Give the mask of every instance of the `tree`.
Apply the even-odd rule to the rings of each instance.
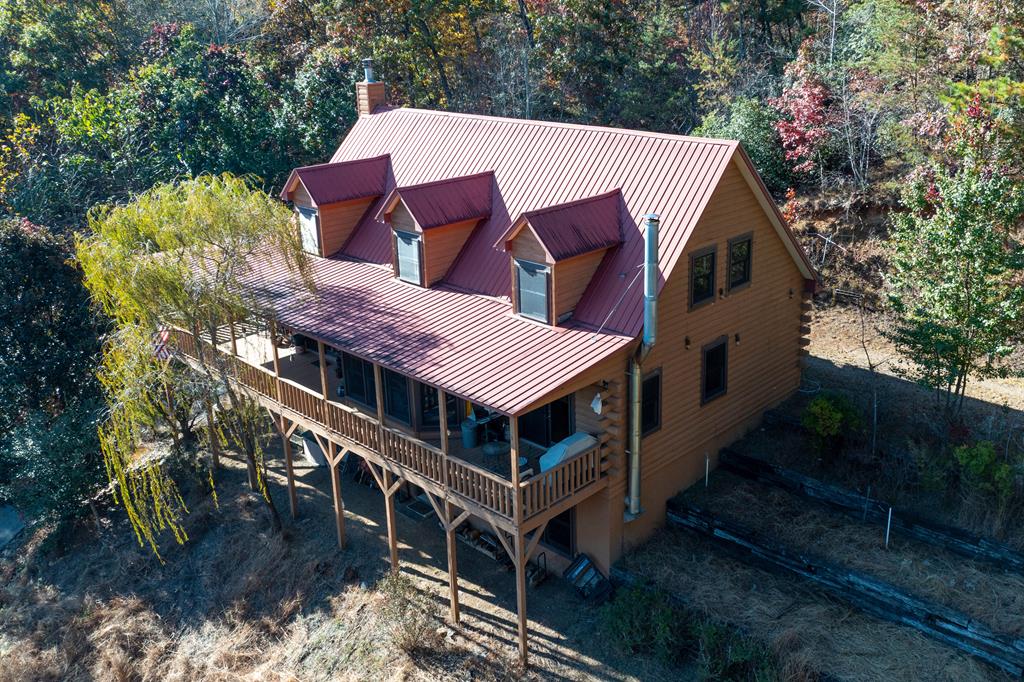
[[[158,185],[125,205],[100,207],[89,213],[91,236],[79,238],[76,246],[88,289],[117,327],[105,349],[100,373],[109,412],[100,430],[100,442],[110,478],[138,536],[157,551],[156,534],[167,527],[183,542],[180,519],[186,511],[171,476],[151,453],[154,429],[174,421],[166,394],[188,381],[187,391],[200,405],[224,404],[216,423],[245,455],[255,488],[261,493],[275,531],[281,523],[265,482],[265,465],[259,439],[267,424],[259,406],[239,390],[234,380],[237,365],[209,346],[216,344],[218,330],[243,319],[249,325],[267,325],[274,312],[269,302],[259,294],[256,279],[267,259],[279,259],[296,275],[297,295],[312,290],[308,267],[290,212],[244,179],[225,174]],[[168,326],[188,331],[199,341],[195,372],[179,372],[153,352],[154,334]]]
[[[955,420],[960,416],[968,379],[1008,376],[1012,370],[1005,361],[1024,330],[1024,250],[1017,236],[1018,223],[1024,215],[1024,185],[1006,165],[1009,151],[977,97],[965,114],[954,119],[944,162],[913,173],[902,198],[906,212],[894,216],[891,236],[892,266],[889,301],[896,321],[889,335],[905,361],[900,371],[932,389],[948,417]]]
[[[709,114],[694,132],[695,135],[740,140],[768,189],[780,197],[790,185],[792,179],[775,126],[775,112],[768,106],[754,99],[736,98],[723,114]]]
[[[95,425],[99,412],[99,387],[92,373],[99,356],[102,321],[91,308],[87,292],[81,283],[82,272],[69,262],[71,251],[67,241],[23,220],[0,221],[0,322],[0,406],[0,499],[7,499],[32,518],[68,518],[78,515],[103,481],[102,459],[98,453]]]

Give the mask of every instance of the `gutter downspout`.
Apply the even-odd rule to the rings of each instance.
[[[629,374],[629,412],[630,416],[629,431],[629,492],[626,500],[627,506],[626,521],[633,520],[643,512],[640,502],[641,498],[641,473],[640,469],[642,430],[642,363],[649,355],[656,341],[657,327],[657,303],[659,272],[658,267],[658,232],[660,221],[659,215],[651,213],[645,216],[644,301],[644,318],[642,342],[636,354],[630,359]]]

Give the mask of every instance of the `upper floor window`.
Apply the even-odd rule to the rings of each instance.
[[[705,403],[725,393],[727,388],[727,359],[728,337],[724,336],[702,348],[702,382],[701,403]]]
[[[421,247],[421,240],[418,235],[395,230],[396,267],[397,275],[401,280],[422,286]]]
[[[727,286],[729,290],[741,287],[750,283],[751,279],[751,264],[752,236],[748,234],[729,240],[729,262]]]
[[[317,210],[313,208],[301,207],[296,207],[297,209],[301,240],[303,250],[311,254],[319,255],[320,251],[319,238],[319,232],[317,224]]]
[[[653,371],[643,378],[641,393],[641,434],[646,435],[659,429],[661,417],[661,368]]]
[[[690,259],[690,306],[694,307],[703,303],[713,300],[715,295],[716,271],[716,258],[717,252],[715,247],[710,247],[691,254]]]
[[[550,323],[550,311],[549,300],[551,271],[549,267],[528,261],[515,259],[516,285],[516,297],[517,312],[525,317],[546,323]]]

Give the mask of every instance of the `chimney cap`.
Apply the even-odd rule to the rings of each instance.
[[[656,222],[654,223],[660,222],[660,218],[659,214],[655,213],[649,213],[645,215],[645,221],[652,222]]]
[[[369,57],[361,60],[362,65],[364,69],[365,79],[366,82],[371,83],[375,82],[374,72],[373,65],[373,58]]]

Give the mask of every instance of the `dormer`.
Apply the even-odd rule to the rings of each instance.
[[[490,216],[493,185],[493,172],[488,172],[395,188],[385,199],[377,215],[377,219],[386,223],[392,229],[393,257],[396,277],[410,283],[428,287],[444,278],[475,227]]]
[[[522,213],[513,223],[496,246],[503,247],[511,255],[512,281],[512,301],[515,312],[524,317],[549,324],[561,323],[570,318],[606,253],[622,241],[621,216],[621,192],[617,189],[604,194],[546,208]]]
[[[304,249],[309,253],[326,257],[332,255],[341,249],[372,204],[384,194],[389,158],[385,155],[373,158],[303,167],[293,170],[283,188],[280,198],[293,203]]]

